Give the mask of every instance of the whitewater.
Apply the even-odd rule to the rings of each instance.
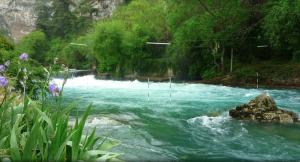
[[[97,80],[93,75],[71,78],[66,83],[63,96],[65,103],[77,103],[77,111],[81,114],[89,104],[93,103],[93,111],[86,125],[87,128],[97,127],[98,135],[107,136],[120,140],[122,143],[113,150],[122,153],[125,160],[130,161],[148,160],[149,161],[191,161],[204,160],[209,161],[232,160],[295,160],[300,159],[300,125],[294,125],[268,124],[244,122],[232,119],[228,114],[228,110],[236,106],[247,102],[263,92],[266,92],[274,98],[278,106],[295,112],[300,114],[300,91],[292,89],[253,89],[237,88],[214,85],[179,83],[165,83],[130,81]],[[64,81],[61,79],[54,79],[51,81],[61,86]]]

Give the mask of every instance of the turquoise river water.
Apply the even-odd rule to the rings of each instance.
[[[246,102],[265,91],[273,97],[279,106],[300,113],[300,90],[278,90],[234,88],[230,87],[199,84],[187,84],[181,83],[175,84],[163,83],[156,83],[150,82],[149,87],[147,83],[136,81],[111,81],[97,80],[91,75],[79,77],[68,80],[64,91],[64,97],[65,101],[78,103],[79,111],[83,111],[91,103],[93,103],[93,111],[86,125],[88,127],[97,127],[97,134],[107,136],[123,141],[122,143],[112,151],[124,153],[123,159],[127,161],[220,161],[228,160],[239,161],[275,161],[290,160],[292,161],[300,159],[300,125],[295,124],[291,125],[252,123],[235,120],[230,118],[227,111],[235,106]],[[53,79],[58,84],[62,84],[62,80],[58,79]]]

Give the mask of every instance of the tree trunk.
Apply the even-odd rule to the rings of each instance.
[[[224,72],[224,57],[225,49],[223,46],[220,59],[221,65],[221,71]]]
[[[231,48],[231,62],[230,69],[230,73],[232,73],[233,69],[233,48]]]
[[[219,44],[216,42],[215,41],[213,48],[212,48],[213,62],[217,69],[219,69],[220,66],[219,65],[217,62],[217,56],[219,48]]]

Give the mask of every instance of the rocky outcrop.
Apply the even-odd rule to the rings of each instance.
[[[19,40],[21,37],[35,29],[35,25],[36,17],[34,9],[34,7],[36,0],[1,0],[0,3],[0,17],[2,17],[1,28],[4,32],[5,30],[8,37],[9,36],[15,40]]]
[[[298,121],[298,114],[297,114],[293,112],[281,109],[278,108],[275,102],[270,96],[265,93],[263,93],[252,100],[247,104],[241,105],[236,107],[236,108],[229,111],[229,115],[234,118],[242,120],[249,120],[263,122],[269,122],[288,123],[293,123]]]
[[[93,19],[97,20],[108,17],[112,16],[113,12],[116,8],[118,6],[123,3],[124,3],[124,0],[89,0],[91,1],[87,2],[92,8],[92,13],[89,14],[92,14]],[[73,4],[75,5],[71,6],[71,10],[76,8],[81,5],[82,0],[73,0]]]
[[[10,37],[11,35],[11,33],[10,33],[8,25],[5,20],[3,16],[1,14],[0,17],[0,34],[6,36]]]
[[[0,0],[0,33],[4,34],[10,37],[16,41],[20,40],[23,36],[34,30],[35,30],[35,26],[37,18],[37,14],[35,8],[38,0]],[[100,19],[106,17],[108,17],[112,15],[114,9],[125,0],[93,0],[88,2],[92,5],[95,14],[93,16],[94,19]],[[82,0],[73,0],[75,6],[70,6],[75,8],[79,5]],[[49,0],[48,3],[51,4],[51,0]]]

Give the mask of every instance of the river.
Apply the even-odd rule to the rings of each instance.
[[[123,141],[122,143],[112,151],[123,153],[124,160],[129,161],[197,161],[201,160],[210,161],[239,160],[248,161],[253,161],[268,160],[272,161],[291,160],[296,160],[300,159],[300,125],[289,125],[245,122],[232,119],[228,114],[228,110],[236,106],[247,102],[261,93],[266,92],[272,96],[280,107],[300,113],[300,91],[291,89],[249,89],[200,84],[173,83],[170,88],[170,83],[158,83],[150,82],[149,89],[147,82],[131,81],[114,81],[96,80],[93,75],[73,78],[68,80],[64,92],[64,100],[68,103],[76,102],[81,113],[91,102],[93,105],[93,111],[86,126],[89,127],[97,127],[97,134],[107,136]],[[62,84],[62,79],[53,79],[58,84]]]

